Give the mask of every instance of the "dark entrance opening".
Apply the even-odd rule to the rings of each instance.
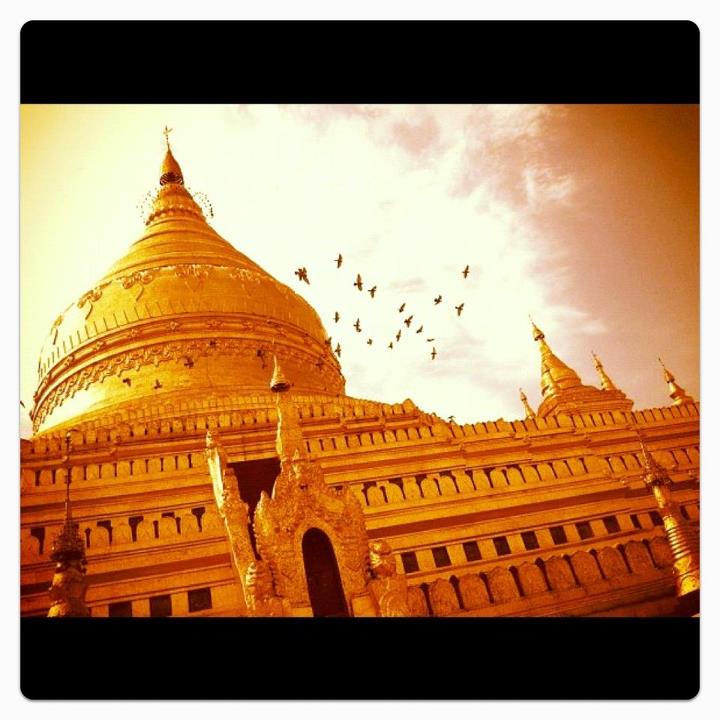
[[[335,617],[345,617],[349,615],[346,604],[336,558],[330,541],[326,534],[319,529],[313,528],[305,533],[302,543],[302,551],[310,600],[314,616]]]
[[[236,476],[241,499],[248,504],[251,523],[249,528],[251,543],[255,552],[257,552],[252,524],[252,520],[263,489],[271,496],[275,481],[280,472],[280,462],[278,457],[234,463],[229,463]]]

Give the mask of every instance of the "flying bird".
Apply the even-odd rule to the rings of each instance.
[[[339,253],[338,257],[333,261],[336,262],[337,268],[340,268],[341,264],[342,266],[343,259],[342,254]]]
[[[377,288],[377,286],[373,286],[369,291],[371,298],[374,298]]]
[[[162,386],[158,379],[156,379],[153,387],[154,389],[158,389],[162,387]]]
[[[438,295],[435,299],[434,297],[434,304],[437,305],[441,303],[442,301],[442,295]]]
[[[436,357],[437,353],[435,347],[433,347],[431,355],[431,359],[434,360]]]
[[[465,269],[462,272],[463,277],[466,279],[469,273],[469,265],[466,265]]]
[[[324,341],[326,345],[326,346],[331,347],[332,343],[332,337],[330,336]]]
[[[354,326],[356,330],[356,332],[360,333],[361,331],[360,321],[358,317]]]
[[[363,285],[361,276],[358,272],[357,276],[356,281],[352,284],[357,287],[359,291],[362,291]]]
[[[457,310],[457,315],[460,316],[463,310],[464,306],[464,302],[459,305],[460,306],[455,306],[456,312]]]
[[[337,323],[339,321],[340,317],[339,311],[338,313],[336,310],[334,317],[334,321]]]
[[[24,408],[26,407],[23,401],[21,399],[20,401],[20,405]]]
[[[416,330],[416,334],[422,333],[423,331],[424,326],[422,325]]]
[[[396,340],[399,342],[401,335],[401,330],[398,330],[397,334],[396,335]]]
[[[194,366],[194,362],[189,356],[185,356],[184,361],[184,363],[183,363],[185,367],[191,368]]]
[[[367,341],[367,345],[372,345],[373,343],[372,337],[371,339],[370,337]]]
[[[400,307],[398,311],[401,313],[403,312],[406,305],[406,303],[403,303]]]
[[[409,329],[411,323],[414,316],[415,315],[410,315],[409,317],[404,320],[404,322]]]
[[[448,417],[448,421],[452,423],[456,422],[455,421],[455,417],[456,416],[452,415]]]
[[[123,383],[129,386],[131,386],[131,379],[129,378],[126,378],[122,379],[122,381]]]
[[[299,281],[303,281],[310,285],[309,281],[306,267],[300,267],[293,273],[298,277]]]
[[[435,338],[429,338],[425,341],[430,342],[434,342],[435,340]]]
[[[335,352],[338,356],[339,358],[341,355],[341,346],[338,342],[335,349]]]
[[[389,349],[393,349],[394,346],[392,341],[391,341],[388,346]]]

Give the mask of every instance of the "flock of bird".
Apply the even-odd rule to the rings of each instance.
[[[294,271],[299,281],[310,285],[307,267],[301,267]],[[402,329],[401,327],[387,345],[387,349],[392,350],[402,337]],[[358,273],[353,285],[359,292],[363,291],[364,284],[361,274]],[[410,314],[402,320],[406,327],[406,333],[410,328],[414,318],[414,314]],[[462,302],[453,307],[460,318],[466,303]],[[343,265],[343,257],[340,253],[333,261],[338,269]],[[353,325],[357,333],[363,332],[359,316]],[[443,296],[441,294],[433,298],[434,305],[438,307],[443,301]],[[468,264],[460,273],[463,279],[467,279],[470,269]],[[339,341],[333,351],[340,358],[342,349]],[[434,361],[438,354],[434,344],[429,357]],[[375,285],[367,290],[373,299],[378,289]],[[334,322],[338,323],[342,317],[336,309],[333,318]],[[403,302],[398,309],[399,314],[404,313],[407,303]],[[415,330],[415,334],[423,333],[425,325],[422,324]],[[325,343],[332,349],[332,337],[328,337]],[[368,338],[366,345],[373,346],[373,338]],[[426,342],[431,343],[435,342],[435,338],[427,338]]]

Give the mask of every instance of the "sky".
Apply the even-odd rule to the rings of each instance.
[[[610,105],[390,106],[103,106],[21,106],[20,247],[20,397],[31,407],[39,349],[55,318],[94,284],[143,232],[142,198],[156,186],[164,150],[163,126],[171,127],[170,141],[190,192],[205,193],[213,208],[212,225],[228,242],[311,302],[335,344],[339,342],[347,395],[386,402],[411,399],[423,410],[464,422],[523,417],[518,390],[522,386],[534,408],[540,401],[539,353],[533,341],[528,314],[543,330],[552,349],[589,384],[599,385],[590,353],[595,350],[615,384],[634,400],[636,409],[670,404],[658,355],[690,394],[699,398],[699,115],[697,106]],[[300,284],[293,271],[306,266],[311,285]],[[358,272],[365,283],[361,293],[352,285]],[[338,270],[333,260],[340,252],[345,260]],[[366,290],[377,285],[374,299]],[[362,333],[352,326],[359,317]]]

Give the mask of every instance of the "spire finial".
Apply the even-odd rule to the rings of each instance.
[[[272,392],[279,393],[285,392],[290,389],[291,385],[286,379],[277,359],[277,355],[273,355],[274,365],[273,375],[271,380],[270,387]]]
[[[165,126],[163,132],[166,142],[166,153],[161,168],[160,186],[171,184],[184,185],[184,180],[181,168],[173,155],[169,142],[169,135],[172,129]]]
[[[676,381],[674,376],[667,368],[660,357],[658,357],[658,361],[659,361],[664,370],[664,378],[668,386],[669,394],[673,401],[673,405],[678,406],[687,403],[693,403],[695,402],[694,398],[687,393]]]
[[[530,314],[528,315],[533,329],[533,339],[536,341],[540,340],[544,340],[544,333],[538,328]]]
[[[71,437],[72,429],[65,434],[66,454],[65,464],[66,476],[65,522],[62,529],[53,541],[50,556],[51,560],[56,563],[55,571],[49,592],[52,603],[47,617],[76,616],[88,616],[89,612],[85,603],[85,596],[87,585],[85,578],[86,566],[85,544],[77,531],[73,522],[70,498],[70,486],[71,480],[70,467]]]
[[[601,388],[604,390],[618,390],[605,371],[602,363],[593,350],[591,352],[593,358],[596,370],[600,378],[601,384]]]
[[[527,397],[524,392],[522,388],[519,388],[520,394],[520,398],[526,413],[526,419],[532,419],[536,417],[535,413],[529,405]]]

